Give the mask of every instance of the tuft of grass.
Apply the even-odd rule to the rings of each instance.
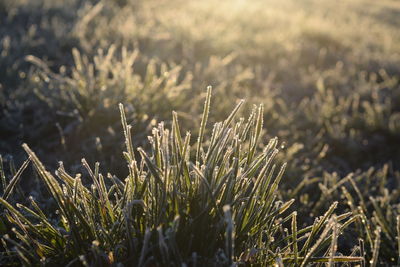
[[[335,256],[334,251],[338,235],[357,218],[349,213],[333,217],[337,204],[333,203],[323,216],[316,219],[313,225],[298,228],[296,221],[296,212],[288,212],[294,200],[283,202],[279,199],[278,186],[283,176],[286,165],[277,166],[276,157],[279,152],[276,138],[270,140],[264,148],[260,149],[259,137],[262,126],[262,106],[257,107],[248,120],[234,120],[242,101],[234,109],[225,121],[216,123],[209,138],[204,134],[211,100],[211,87],[207,93],[198,141],[192,145],[190,132],[182,136],[177,114],[173,113],[173,122],[169,130],[162,122],[153,130],[149,140],[150,149],[134,148],[131,138],[131,127],[127,121],[123,105],[119,105],[125,138],[126,150],[124,154],[130,175],[121,180],[111,174],[103,175],[98,162],[93,167],[83,158],[82,164],[92,182],[85,186],[80,175],[74,177],[68,174],[62,164],[54,175],[48,171],[27,144],[22,145],[40,176],[58,209],[55,214],[41,208],[32,197],[28,203],[13,205],[4,197],[0,198],[0,202],[6,210],[4,216],[7,223],[12,225],[12,234],[3,236],[2,241],[6,251],[2,253],[2,262],[11,264],[17,259],[25,266],[54,264],[94,266],[116,264],[143,266],[189,264],[229,266],[240,264],[257,264],[270,265],[278,262],[287,266],[305,266],[310,263],[361,262],[363,257],[356,256]],[[4,196],[8,196],[13,191],[9,188]],[[285,227],[291,223],[291,234]],[[9,185],[15,187],[15,177]]]

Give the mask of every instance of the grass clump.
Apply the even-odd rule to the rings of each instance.
[[[197,144],[192,144],[190,131],[182,136],[177,114],[173,112],[173,120],[170,130],[162,122],[149,135],[150,150],[134,149],[131,137],[131,127],[127,122],[123,105],[119,104],[126,145],[124,155],[130,174],[122,180],[110,174],[103,175],[97,162],[93,169],[83,158],[82,163],[91,179],[91,184],[83,185],[81,174],[71,177],[61,164],[55,175],[48,172],[32,150],[26,144],[22,145],[30,157],[9,183],[4,179],[5,190],[0,202],[6,208],[2,224],[11,225],[12,231],[1,239],[5,248],[1,258],[3,264],[10,264],[18,258],[23,265],[56,264],[94,266],[117,264],[143,266],[166,265],[225,265],[252,264],[296,266],[304,266],[313,262],[360,262],[364,258],[356,256],[345,257],[336,255],[338,234],[358,218],[350,213],[334,216],[337,202],[333,203],[322,217],[316,219],[313,225],[306,227],[298,227],[296,212],[289,212],[293,199],[285,202],[281,201],[278,187],[286,165],[278,166],[276,162],[278,141],[275,137],[264,146],[261,141],[261,131],[263,127],[263,106],[254,109],[248,120],[234,120],[235,116],[243,102],[239,103],[227,119],[214,125],[210,138],[205,135],[211,97],[210,87],[208,91]],[[17,179],[30,160],[53,199],[57,212],[53,214],[41,209],[33,197],[27,203],[12,205],[7,199],[15,187]]]

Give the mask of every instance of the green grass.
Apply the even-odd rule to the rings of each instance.
[[[56,172],[56,177],[47,171],[34,152],[25,143],[23,146],[29,158],[6,187],[0,202],[9,211],[4,214],[7,221],[14,228],[1,239],[6,249],[2,259],[14,263],[17,258],[23,265],[80,263],[84,265],[90,263],[95,265],[120,263],[139,266],[152,264],[165,265],[198,264],[202,265],[265,264],[305,265],[311,262],[360,262],[364,259],[358,256],[336,257],[337,236],[358,218],[348,213],[333,217],[337,202],[333,203],[323,216],[307,227],[297,227],[296,212],[287,212],[295,199],[284,202],[278,200],[278,186],[282,178],[286,164],[279,166],[275,162],[278,140],[273,138],[266,144],[260,144],[260,136],[263,125],[263,106],[254,109],[248,120],[234,120],[243,101],[239,103],[227,119],[214,125],[211,137],[204,136],[211,99],[211,91],[209,87],[196,148],[193,152],[190,132],[182,136],[177,114],[173,114],[173,124],[169,130],[161,122],[149,138],[151,152],[147,153],[141,148],[134,149],[131,137],[131,127],[127,122],[123,105],[119,104],[124,132],[126,148],[124,154],[129,171],[128,177],[122,181],[109,174],[105,177],[100,171],[99,163],[95,163],[94,170],[83,158],[82,162],[92,180],[90,185],[84,186],[80,177],[73,177],[66,173],[62,165]],[[29,205],[16,204],[16,208],[6,200],[12,192],[21,173],[31,161],[55,203],[58,214],[46,214],[31,196]],[[284,226],[291,223],[291,231],[283,230]]]
[[[370,0],[326,1],[305,0],[153,1],[104,0],[100,1],[6,0],[0,2],[0,190],[6,210],[1,213],[0,234],[6,235],[1,246],[0,265],[40,264],[42,256],[48,264],[99,265],[109,262],[159,264],[218,265],[244,262],[252,264],[300,265],[308,260],[315,265],[340,266],[335,261],[364,260],[365,264],[375,266],[400,264],[399,234],[400,162],[400,39],[399,3],[394,0],[374,1]],[[232,108],[239,99],[246,99],[236,111],[230,116]],[[280,179],[280,166],[286,166]],[[359,263],[342,263],[345,267]],[[42,164],[49,172],[41,172]]]

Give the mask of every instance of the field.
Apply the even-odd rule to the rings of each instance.
[[[332,266],[400,266],[400,2],[396,0],[206,0],[200,1],[184,0],[0,0],[0,266]]]

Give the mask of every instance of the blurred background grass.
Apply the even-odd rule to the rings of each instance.
[[[196,129],[200,119],[206,85],[213,85],[213,108],[210,114],[211,123],[223,119],[240,97],[246,99],[244,114],[255,104],[265,104],[265,138],[278,136],[283,150],[280,157],[288,166],[281,192],[281,199],[296,198],[300,221],[309,223],[335,200],[340,200],[339,208],[356,212],[358,203],[366,203],[363,211],[368,217],[368,227],[373,229],[382,224],[386,230],[380,255],[382,262],[393,263],[396,259],[395,216],[399,214],[400,104],[400,2],[393,0],[372,1],[368,0],[331,1],[303,0],[273,0],[139,1],[117,0],[90,1],[26,0],[1,0],[0,7],[0,151],[7,163],[13,158],[19,164],[26,157],[21,148],[22,141],[28,143],[48,167],[55,168],[60,159],[71,172],[80,171],[80,158],[85,157],[89,162],[100,161],[103,167],[121,178],[126,174],[122,158],[123,140],[117,104],[124,103],[129,121],[133,123],[135,145],[144,145],[151,128],[158,121],[170,121],[172,110],[178,111],[185,129]],[[366,230],[358,225],[357,237],[366,235]],[[381,209],[382,217],[377,213],[376,204]],[[347,196],[354,196],[351,202]]]

